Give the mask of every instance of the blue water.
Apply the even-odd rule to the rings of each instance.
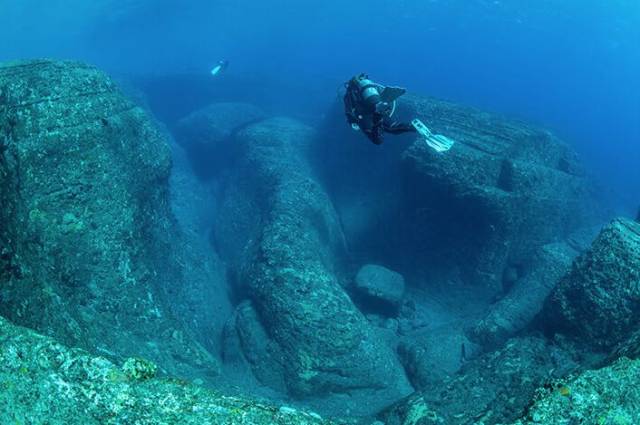
[[[230,74],[281,87],[270,94],[279,105],[309,105],[309,114],[316,114],[335,97],[335,85],[362,70],[383,82],[405,85],[410,91],[454,100],[521,118],[548,127],[574,146],[616,205],[630,212],[640,201],[640,56],[640,3],[636,0],[553,0],[521,1],[457,0],[372,0],[366,1],[234,0],[100,0],[0,0],[0,60],[45,57],[87,60],[116,75],[139,74],[205,73],[220,58],[231,60]]]

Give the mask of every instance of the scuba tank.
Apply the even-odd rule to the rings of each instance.
[[[365,74],[362,74],[352,80],[358,90],[360,96],[363,102],[369,110],[375,111],[377,105],[381,102],[380,92],[378,88],[380,86],[376,84],[368,78]]]

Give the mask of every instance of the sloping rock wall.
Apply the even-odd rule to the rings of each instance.
[[[193,112],[180,120],[175,131],[177,140],[186,151],[194,171],[201,179],[206,180],[219,176],[224,169],[228,168],[235,156],[236,151],[233,141],[235,132],[250,124],[264,119],[266,115],[261,109],[253,105],[244,103],[214,103],[202,109]]]
[[[32,61],[0,65],[0,138],[4,147],[0,167],[4,221],[0,232],[3,272],[0,284],[0,313],[13,321],[58,338],[65,343],[113,357],[141,355],[154,359],[164,368],[182,374],[188,363],[216,375],[216,361],[180,328],[163,302],[163,288],[183,284],[179,267],[169,259],[173,246],[181,243],[170,208],[167,181],[171,167],[170,152],[164,135],[143,111],[125,99],[111,80],[93,67],[71,62]]]

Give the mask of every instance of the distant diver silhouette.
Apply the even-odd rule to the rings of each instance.
[[[223,73],[227,68],[229,64],[229,60],[221,60],[212,68],[211,73],[213,76],[217,76]]]

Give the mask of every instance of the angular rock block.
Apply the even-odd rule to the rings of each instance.
[[[192,363],[215,374],[216,361],[178,325],[163,300],[165,287],[179,287],[183,277],[176,264],[167,260],[180,241],[170,209],[167,183],[171,165],[170,150],[165,136],[144,111],[126,99],[111,79],[93,67],[73,62],[32,61],[0,65],[0,139],[4,147],[0,155],[0,187],[3,221],[0,231],[2,266],[0,286],[0,313],[18,323],[56,337],[67,344],[79,346],[112,357],[139,355],[151,358],[167,370],[187,374],[178,364]]]
[[[593,244],[590,250],[576,260],[571,271],[563,277],[546,303],[541,318],[549,331],[559,332],[583,341],[599,350],[608,350],[630,338],[640,325],[640,223],[625,219],[616,219],[602,231]]]
[[[176,139],[185,149],[195,172],[201,179],[205,180],[219,175],[221,171],[227,167],[234,156],[235,150],[232,142],[234,133],[247,125],[261,120],[265,118],[265,113],[258,107],[244,103],[214,103],[200,110],[194,112],[180,120],[176,129]]]
[[[225,185],[228,189],[221,204],[217,228],[218,245],[232,248],[225,251],[227,261],[231,264],[257,312],[257,318],[270,341],[252,344],[244,337],[251,336],[251,332],[243,332],[244,346],[266,349],[273,361],[269,364],[253,363],[254,373],[258,378],[267,376],[274,370],[282,370],[282,381],[290,394],[300,397],[320,397],[337,394],[332,400],[356,414],[370,413],[411,390],[400,365],[389,347],[382,342],[344,291],[339,279],[339,259],[344,249],[344,242],[337,217],[330,200],[314,177],[314,173],[306,158],[306,154],[315,134],[310,128],[289,119],[277,118],[254,124],[239,132],[236,142],[241,152],[233,174]],[[369,401],[368,405],[356,402],[364,397]],[[339,396],[347,393],[351,394],[350,401]],[[258,326],[250,325],[247,329],[258,330]],[[259,332],[254,332],[261,340],[265,337]],[[245,357],[256,357],[245,350]],[[249,316],[238,311],[239,318]]]
[[[438,154],[419,138],[405,153],[408,208],[421,212],[418,220],[411,221],[407,234],[417,237],[415,250],[428,252],[427,259],[437,259],[439,266],[445,260],[449,266],[459,266],[466,281],[485,285],[497,291],[501,290],[503,271],[510,266],[522,267],[540,247],[566,235],[587,222],[588,212],[584,206],[589,201],[588,184],[573,151],[554,135],[526,124],[451,103],[427,98],[407,96],[399,112],[420,118],[436,133],[444,134],[458,142],[446,154]]]
[[[513,338],[502,349],[470,361],[448,382],[440,382],[414,394],[384,410],[377,417],[386,424],[435,424],[464,425],[478,423],[494,424],[509,423],[521,417],[537,389],[550,379],[559,378],[565,375],[576,366],[571,357],[561,350],[548,344],[541,338]]]

